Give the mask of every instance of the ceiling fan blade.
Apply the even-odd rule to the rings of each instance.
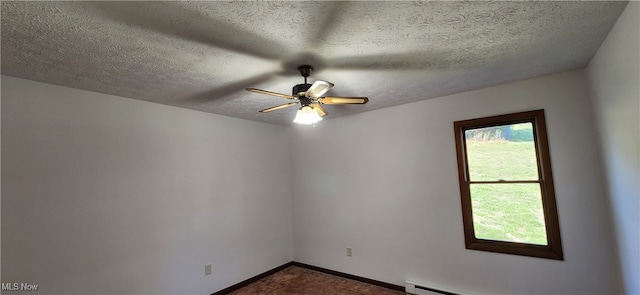
[[[309,105],[322,117],[324,117],[328,115],[328,114],[324,108],[319,104],[318,103],[314,103]]]
[[[325,97],[320,99],[321,103],[324,104],[365,104],[370,100],[366,97]]]
[[[285,104],[277,106],[276,106],[269,108],[261,110],[258,112],[264,113],[273,111],[285,108],[299,104],[296,102],[292,102],[290,103]]]
[[[334,84],[326,81],[319,80],[315,82],[314,82],[312,86],[305,92],[305,96],[313,98],[317,98],[322,96],[325,93],[332,87],[334,86]]]
[[[223,85],[219,87],[210,90],[195,94],[184,99],[189,103],[210,103],[215,100],[227,100],[229,96],[232,96],[246,87],[253,85],[262,83],[271,80],[276,76],[277,72],[272,72],[245,79],[235,82]]]
[[[247,91],[254,92],[262,94],[270,95],[280,97],[289,99],[293,99],[293,96],[279,93],[269,91],[253,88],[246,88]]]

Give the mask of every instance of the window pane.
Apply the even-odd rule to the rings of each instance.
[[[531,123],[521,123],[494,127],[471,129],[465,131],[465,139],[467,150],[467,157],[470,181],[524,180],[538,180],[538,171],[532,125]]]
[[[476,238],[481,239],[547,245],[546,231],[539,184],[535,183],[508,184],[470,184],[474,230]]]

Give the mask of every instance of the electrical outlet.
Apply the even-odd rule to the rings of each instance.
[[[351,247],[347,247],[347,256],[352,257],[352,249]]]
[[[211,275],[212,273],[212,264],[206,264],[205,267],[205,275]]]

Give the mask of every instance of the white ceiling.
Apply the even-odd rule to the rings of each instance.
[[[247,86],[289,94],[292,86],[304,82],[296,69],[300,64],[311,64],[316,68],[308,81],[319,79],[330,81],[337,85],[326,95],[339,96],[369,96],[370,102],[366,105],[326,106],[330,118],[388,107],[552,73],[585,67],[600,45],[628,2],[192,2],[3,2],[1,3],[2,31],[2,74],[55,84],[280,125],[290,125],[296,111],[295,107],[262,114],[258,110],[288,102],[284,99],[243,91]]]

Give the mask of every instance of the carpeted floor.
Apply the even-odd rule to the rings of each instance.
[[[264,278],[252,284],[229,294],[232,295],[261,294],[268,295],[285,294],[308,295],[404,295],[404,292],[389,289],[382,287],[340,277],[319,272],[296,266],[290,266],[290,267]]]

